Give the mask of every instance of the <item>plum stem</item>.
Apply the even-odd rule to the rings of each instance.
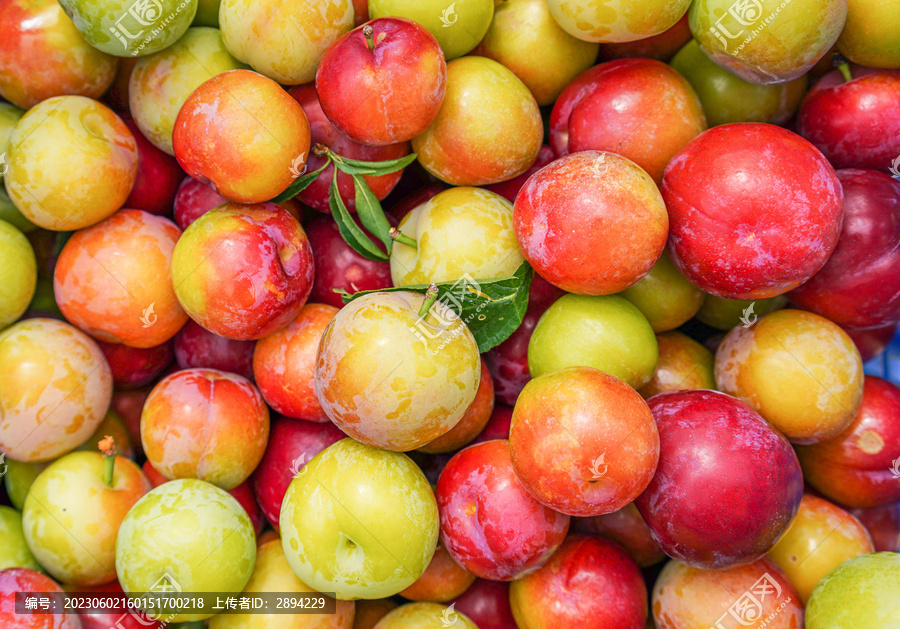
[[[367,46],[370,51],[374,51],[375,44],[373,36],[374,31],[370,24],[363,27],[362,31],[367,43]]]
[[[105,463],[104,480],[105,484],[109,487],[113,487],[114,475],[114,470],[116,454],[115,442],[113,436],[107,435],[98,443],[98,447],[104,458]]]
[[[404,245],[408,246],[412,248],[417,249],[417,241],[409,236],[402,234],[396,227],[392,227],[389,231],[389,235],[391,239]]]
[[[843,76],[845,81],[848,82],[852,80],[853,78],[849,64],[850,63],[846,63],[846,62],[838,66],[838,70],[840,71]]]
[[[834,52],[832,58],[833,67],[837,68],[841,73],[846,81],[849,81],[853,79],[851,72],[848,59],[839,52]]]
[[[317,143],[313,146],[312,153],[320,157],[325,156],[329,151],[328,147],[321,143]]]
[[[425,294],[425,300],[422,305],[422,306],[418,312],[418,316],[422,318],[427,314],[437,299],[438,295],[438,289],[435,284],[431,284],[428,288]]]

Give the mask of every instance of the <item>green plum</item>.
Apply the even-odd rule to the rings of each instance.
[[[467,274],[472,278],[489,278],[511,276],[525,259],[518,244],[513,226],[513,206],[508,200],[496,193],[479,188],[469,187],[455,187],[442,192],[410,211],[400,222],[399,229],[401,233],[414,239],[418,244],[414,247],[396,242],[391,253],[391,275],[395,286],[427,285],[433,283],[455,281]]]
[[[533,379],[546,372],[568,367],[583,366],[593,367],[620,378],[636,389],[650,382],[656,368],[658,359],[658,344],[651,325],[639,309],[626,299],[618,295],[598,296],[586,296],[567,294],[553,303],[539,319],[528,345],[528,366]]]
[[[795,79],[806,73],[829,51],[840,35],[847,16],[848,0],[697,0],[690,6],[689,17],[690,30],[704,52],[717,64],[750,82],[765,85],[781,83]]]
[[[4,486],[12,504],[20,512],[24,507],[25,502],[31,486],[40,473],[49,466],[50,462],[29,463],[14,461],[6,459],[7,470],[4,479]]]
[[[782,296],[767,299],[749,300],[741,300],[718,297],[707,293],[696,316],[699,321],[714,328],[725,331],[743,323],[752,324],[758,318],[782,308],[787,304],[787,298]]]
[[[460,57],[473,50],[486,34],[494,16],[495,0],[369,0],[368,5],[370,19],[386,17],[401,17],[409,19],[423,26],[438,40],[447,61]]]
[[[10,568],[26,568],[37,571],[43,572],[42,568],[32,554],[27,545],[22,526],[22,515],[14,509],[6,506],[0,506],[0,539],[4,540],[0,551],[0,571]]]
[[[244,508],[231,494],[207,482],[195,479],[180,479],[167,482],[150,491],[129,511],[121,525],[116,543],[116,572],[124,592],[134,597],[150,591],[163,578],[184,592],[217,592],[237,594],[243,590],[251,576],[256,558],[256,540],[253,525]],[[168,620],[175,622],[203,620],[215,614],[211,611],[203,613],[178,613]]]
[[[634,285],[623,291],[621,295],[637,307],[646,317],[655,333],[663,332],[675,329],[693,317],[702,305],[704,293],[681,274],[671,260],[667,251],[664,251],[649,273]]]
[[[305,583],[318,591],[335,592],[338,599],[375,599],[393,596],[411,585],[424,573],[436,549],[439,533],[438,508],[432,489],[423,473],[406,455],[372,447],[348,438],[333,444],[312,458],[291,482],[285,495],[280,516],[280,527],[284,552],[293,571]]]
[[[806,629],[897,629],[900,624],[900,553],[879,552],[854,558],[841,564],[825,576],[813,590],[806,609]]]
[[[761,122],[781,125],[787,122],[796,112],[806,92],[808,81],[806,73],[791,81],[772,85],[761,85],[748,82],[716,64],[707,57],[696,40],[690,40],[673,58],[669,63],[691,83],[699,97],[710,126],[738,122]]]
[[[115,560],[116,538],[122,521],[135,503],[151,489],[150,483],[136,463],[122,457],[115,457],[111,483],[107,484],[106,460],[100,452],[75,452],[57,459],[40,474],[31,486],[23,510],[23,531],[31,551],[51,576],[67,584],[90,586],[107,583],[116,579]]]
[[[198,86],[217,75],[230,70],[247,68],[227,51],[219,31],[213,28],[196,27],[188,30],[178,42],[165,50],[138,61],[131,75],[128,88],[130,111],[141,133],[158,148],[170,155],[174,155],[172,136],[177,116],[183,104]]]
[[[269,78],[286,85],[295,85],[313,81],[324,52],[341,36],[354,27],[354,8],[352,0],[220,0],[219,24],[226,47],[233,56]]]
[[[481,375],[481,363],[476,342],[470,330],[449,305],[438,302],[428,306],[425,296],[419,293],[399,291],[366,294],[343,307],[325,328],[319,346],[315,370],[316,395],[326,415],[346,434],[366,444],[397,451],[407,451],[426,445],[453,429],[475,399]],[[418,313],[427,306],[422,317]]]
[[[5,328],[20,318],[27,308],[34,295],[37,279],[37,263],[32,246],[22,232],[7,222],[0,220],[0,329]]]
[[[121,57],[145,56],[159,51],[176,42],[187,30],[194,18],[198,5],[197,0],[59,0],[60,4],[88,43],[105,53]]]

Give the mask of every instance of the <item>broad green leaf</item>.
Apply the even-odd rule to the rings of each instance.
[[[389,260],[389,256],[374,244],[352,218],[341,197],[337,185],[337,171],[335,171],[329,191],[329,205],[342,237],[352,248],[363,256],[371,260],[384,262]]]
[[[527,262],[523,262],[513,276],[487,279],[473,279],[467,275],[454,282],[445,282],[437,284],[439,291],[438,300],[456,312],[471,331],[478,345],[479,352],[483,353],[505,341],[521,324],[527,308],[529,290],[533,272]],[[347,303],[363,295],[380,292],[410,291],[424,293],[429,289],[425,284],[358,292],[351,295],[341,291],[343,302]]]
[[[391,251],[393,243],[390,233],[391,225],[387,220],[379,200],[371,190],[362,176],[358,175],[352,175],[355,189],[355,202],[357,213],[364,227],[381,241],[387,249],[389,255]]]
[[[351,159],[328,152],[337,168],[348,174],[355,175],[372,175],[376,176],[388,174],[402,169],[411,163],[416,159],[416,154],[412,153],[404,157],[392,160],[369,162]]]

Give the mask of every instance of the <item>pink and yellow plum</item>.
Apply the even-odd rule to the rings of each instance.
[[[7,152],[8,170],[4,178],[7,192],[18,210],[31,222],[43,228],[58,231],[70,231],[84,228],[99,222],[108,217],[121,207],[131,191],[138,170],[138,150],[133,136],[121,119],[101,103],[83,96],[61,96],[47,99],[30,109],[18,122],[11,136]]]
[[[98,224],[79,231],[69,239],[60,254],[54,273],[54,293],[60,309],[70,322],[100,340],[142,348],[150,348],[166,342],[184,325],[188,318],[175,296],[170,268],[176,243],[183,233],[170,220],[139,210],[122,210]]]
[[[310,149],[310,128],[306,115],[298,103],[274,81],[254,72],[246,70],[232,70],[216,76],[200,85],[185,101],[176,118],[173,133],[173,149],[180,165],[194,179],[211,183],[220,194],[231,201],[248,204],[265,202],[283,192],[303,168]]]
[[[542,505],[529,494],[516,475],[509,452],[509,441],[495,440],[470,446],[457,453],[445,467],[437,484],[436,495],[441,517],[441,538],[445,547],[456,562],[478,577],[495,580],[513,580],[533,572],[546,563],[564,540],[569,526],[569,517]]]
[[[309,296],[314,274],[314,264],[310,245],[299,222],[284,209],[273,203],[250,205],[229,203],[205,214],[191,224],[178,241],[172,256],[172,281],[178,301],[193,320],[211,332],[235,340],[250,340],[264,337],[282,328],[296,318]]]
[[[101,351],[89,336],[69,324],[49,319],[38,318],[19,322],[0,332],[0,373],[5,374],[4,386],[0,388],[0,450],[14,460],[25,462],[48,461],[76,448],[90,436],[103,419],[110,403],[113,383],[109,367]]]
[[[169,375],[156,385],[147,399],[141,415],[141,439],[146,456],[156,470],[170,479],[197,478],[230,490],[246,480],[256,467],[264,454],[269,434],[269,412],[262,397],[252,383],[237,375],[209,369],[188,369]]]

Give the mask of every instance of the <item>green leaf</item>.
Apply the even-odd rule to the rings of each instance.
[[[351,159],[328,152],[338,169],[348,174],[355,175],[371,175],[378,176],[388,174],[403,169],[416,159],[416,154],[412,153],[404,157],[392,160],[369,162]]]
[[[389,260],[389,256],[374,244],[359,226],[355,223],[340,196],[337,184],[337,171],[335,171],[329,191],[329,205],[342,237],[351,247],[361,255],[371,260],[383,262]]]
[[[471,331],[478,345],[479,352],[483,353],[505,341],[522,323],[528,304],[528,295],[533,272],[527,262],[523,262],[512,276],[479,280],[466,276],[454,282],[445,282],[437,284],[439,291],[438,300],[455,311]],[[410,291],[424,293],[429,289],[425,284],[358,292],[351,295],[344,293],[342,297],[345,304],[363,295],[380,292]]]
[[[385,245],[389,254],[392,249],[393,241],[390,235],[391,226],[386,218],[379,200],[371,190],[361,175],[352,175],[355,189],[355,202],[357,213],[363,225]]]
[[[311,173],[308,173],[296,179],[280,194],[272,199],[271,202],[280,203],[291,199],[308,187],[329,164],[327,159],[323,166]]]

